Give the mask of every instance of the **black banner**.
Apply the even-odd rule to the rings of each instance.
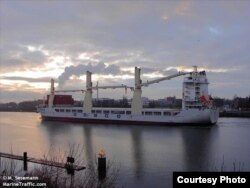
[[[189,187],[196,188],[200,187],[209,188],[223,188],[227,187],[242,188],[250,188],[250,172],[173,172],[173,188],[185,188]]]

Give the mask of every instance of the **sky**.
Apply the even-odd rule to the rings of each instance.
[[[141,77],[143,81],[150,80],[173,74],[179,71],[190,71],[193,65],[197,65],[199,70],[206,70],[209,81],[209,92],[213,97],[232,98],[236,95],[242,97],[249,96],[250,92],[250,61],[250,12],[250,1],[245,0],[191,1],[187,0],[179,1],[149,1],[134,1],[130,0],[108,1],[95,0],[91,1],[85,0],[0,0],[0,102],[18,102],[28,100],[42,99],[49,91],[51,78],[55,79],[57,89],[85,89],[85,76],[87,70],[93,72],[92,79],[95,86],[98,80],[99,86],[125,84],[129,86],[134,86],[134,66],[141,67]],[[143,88],[142,96],[154,99],[172,96],[181,97],[183,76]],[[99,91],[99,97],[120,98],[124,96],[131,97],[133,92],[126,92],[122,89]],[[82,93],[73,93],[76,98],[83,99]],[[96,97],[96,91],[92,95]]]

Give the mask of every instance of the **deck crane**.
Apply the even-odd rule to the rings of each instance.
[[[54,93],[69,92],[80,92],[85,93],[84,100],[84,104],[83,108],[84,112],[90,113],[92,108],[92,90],[97,90],[97,93],[99,89],[110,89],[125,88],[125,92],[126,92],[128,88],[132,90],[135,88],[131,87],[130,87],[126,85],[122,84],[123,85],[111,86],[100,86],[90,87],[86,87],[86,90],[54,90],[52,95],[52,91],[51,93],[51,97],[50,98],[54,97]],[[89,81],[88,83],[89,79],[86,84],[89,86],[91,86],[90,82]],[[90,74],[90,72],[86,74],[89,76]]]
[[[147,87],[152,84],[161,82],[162,81],[169,80],[176,77],[184,75],[189,74],[189,72],[183,72],[181,71],[177,73],[172,75],[167,76],[157,79],[150,81],[148,81],[139,85],[142,87],[144,86]]]
[[[56,90],[53,92],[57,93],[66,92],[82,92],[83,93],[87,90]]]
[[[100,89],[110,89],[125,88],[125,92],[129,87],[129,89],[134,90],[134,88],[123,84],[122,85],[112,86],[98,86],[98,85],[93,87],[92,84],[91,77],[92,73],[88,71],[86,73],[86,89],[85,93],[84,102],[83,111],[87,113],[91,113],[92,105],[92,90],[96,90],[98,91]]]
[[[175,74],[160,78],[150,81],[149,81],[142,83],[141,79],[140,78],[140,73],[141,69],[137,67],[135,67],[135,86],[132,103],[132,114],[137,115],[141,114],[142,112],[142,104],[141,95],[142,91],[141,88],[143,87],[147,87],[152,84],[161,82],[162,81],[169,80],[176,77],[188,74],[191,72],[179,72]]]
[[[127,89],[130,89],[132,92],[134,89],[134,87],[131,87],[123,84],[115,86],[98,86],[98,84],[94,87],[92,87],[93,90],[97,90],[97,99],[98,97],[98,90],[101,89],[115,89],[124,88],[125,89],[125,93],[127,93]]]
[[[112,86],[98,86],[98,85],[94,87],[91,87],[92,90],[105,89],[112,89],[123,88],[133,90],[134,88],[135,87],[126,86],[128,85],[120,84],[122,85]],[[86,90],[81,89],[79,90],[55,90],[54,93],[69,92],[80,92],[84,93]]]
[[[80,92],[85,93],[84,98],[84,104],[83,108],[84,112],[89,113],[91,113],[92,105],[92,90],[106,89],[110,89],[125,88],[125,92],[128,89],[134,90],[134,88],[123,84],[115,86],[98,86],[98,85],[94,87],[92,85],[91,77],[92,73],[88,71],[86,73],[86,88],[84,91],[83,89],[77,90],[55,90],[54,84],[54,80],[52,78],[51,81],[51,91],[49,99],[49,107],[53,108],[51,107],[53,106],[53,102],[55,94],[55,93],[66,92]]]
[[[126,86],[128,85],[120,84],[122,85],[112,86],[99,86],[91,87],[92,90],[107,89],[112,89],[123,88],[133,90],[134,88],[135,87]],[[83,90],[55,90],[54,93],[58,93],[69,92],[81,92],[83,93],[87,91],[85,90],[81,89]]]
[[[100,86],[92,87],[93,90],[104,89],[112,89],[123,88],[128,89],[128,88],[132,90],[134,89],[134,87],[126,86],[128,85],[120,84],[122,85],[112,86]]]
[[[97,100],[99,97],[98,90],[101,89],[111,89],[124,88],[125,89],[125,93],[127,93],[127,89],[130,89],[132,92],[134,89],[134,87],[131,87],[123,84],[115,86],[99,86],[98,83],[98,81],[95,87],[92,87],[93,90],[97,90]]]

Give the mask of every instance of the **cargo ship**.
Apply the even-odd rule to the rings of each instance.
[[[216,124],[219,117],[219,111],[213,104],[213,99],[208,93],[208,80],[205,71],[198,71],[197,66],[194,66],[192,72],[179,72],[175,74],[150,81],[147,81],[143,83],[140,77],[141,69],[135,66],[135,79],[134,86],[130,87],[126,85],[110,86],[98,86],[93,87],[91,79],[92,73],[88,71],[86,73],[86,89],[78,90],[55,90],[53,78],[51,80],[51,89],[50,93],[47,97],[47,102],[37,108],[39,113],[40,113],[43,120],[91,123],[114,124],[132,124],[171,125],[209,125]],[[142,96],[142,88],[162,81],[169,80],[176,77],[185,75],[182,87],[183,92],[182,95],[182,109],[151,108],[143,108],[141,94]],[[108,89],[110,88],[114,89],[119,88],[131,89],[133,93],[131,108],[111,108],[93,107],[92,100],[92,96],[93,90],[104,89]],[[84,93],[83,107],[77,107],[73,105],[74,101],[71,95],[61,95],[57,93],[66,92],[76,92],[78,91]]]

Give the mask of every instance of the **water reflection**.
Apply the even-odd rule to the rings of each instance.
[[[188,171],[205,171],[209,169],[209,163],[211,155],[212,150],[211,147],[213,135],[213,134],[217,134],[212,129],[214,128],[212,127],[182,127],[180,129],[182,137],[183,145],[183,154],[185,166],[185,170]]]
[[[83,142],[85,151],[85,159],[89,165],[93,165],[95,157],[94,150],[97,148],[102,148],[99,146],[97,146],[99,139],[107,147],[111,147],[113,146],[106,144],[109,143],[118,143],[119,141],[114,136],[115,135],[124,135],[124,139],[127,141],[124,146],[126,156],[119,157],[120,159],[132,157],[132,163],[128,166],[132,166],[134,170],[133,174],[139,179],[143,177],[144,165],[144,141],[142,137],[143,132],[150,132],[149,127],[144,126],[118,125],[106,125],[84,124],[75,124],[59,122],[42,121],[41,126],[46,133],[45,134],[47,138],[49,146],[58,146],[58,140],[62,139],[58,137],[64,137],[64,144],[72,133],[72,129],[77,128],[82,131],[82,134],[76,135],[75,136],[74,140],[76,140],[76,137],[80,136]],[[114,147],[113,148],[113,153],[120,152],[121,147]],[[113,135],[113,136],[112,137],[108,135],[102,137],[105,133]],[[103,148],[108,150],[111,148]]]
[[[140,127],[136,126],[131,128],[130,127],[131,139],[131,145],[133,152],[133,158],[134,174],[137,176],[135,177],[139,179],[141,178],[143,174],[142,174],[144,166],[144,157],[143,148],[142,133],[142,129]]]
[[[63,136],[68,136],[68,135],[71,131],[72,128],[67,123],[61,122],[45,121],[41,121],[41,127],[45,133],[45,136],[48,138],[44,140],[47,140],[50,148],[52,146],[57,146],[58,144],[58,137]]]
[[[93,164],[95,157],[94,151],[98,148],[99,150],[103,145],[107,150],[111,151],[110,157],[115,156],[117,152],[124,155],[119,157],[120,162],[126,162],[130,170],[133,170],[134,177],[139,180],[144,178],[145,174],[145,169],[150,169],[155,170],[155,168],[162,168],[163,173],[172,164],[164,163],[161,160],[178,161],[184,157],[184,162],[187,166],[186,169],[192,169],[191,167],[197,166],[197,158],[204,158],[204,152],[206,151],[205,140],[197,142],[197,141],[208,137],[199,131],[195,133],[187,128],[180,127],[176,128],[176,127],[151,126],[121,125],[107,125],[85,124],[75,124],[59,122],[47,122],[45,121],[40,124],[44,129],[46,135],[48,139],[49,146],[57,146],[61,144],[72,137],[72,141],[77,140],[81,140],[84,145],[85,153],[85,158],[88,164]],[[180,148],[179,136],[182,138],[183,151],[179,160],[174,152]],[[79,130],[76,132],[72,131],[75,129]],[[114,146],[115,142],[119,147]]]
[[[94,150],[97,148],[101,148],[97,141],[98,140],[101,144],[106,143],[104,149],[111,149],[114,153],[121,149],[121,148],[112,147],[110,143],[114,143],[123,144],[121,140],[117,140],[114,135],[125,135],[125,139],[130,139],[130,141],[125,144],[126,150],[126,154],[119,159],[127,161],[126,157],[131,158],[132,160],[130,165],[134,170],[134,174],[137,179],[144,177],[144,169],[152,163],[148,160],[154,160],[155,164],[161,166],[160,160],[167,156],[169,161],[179,161],[180,164],[183,164],[182,169],[189,171],[194,171],[207,170],[209,166],[209,162],[211,158],[213,138],[213,136],[217,134],[218,130],[211,127],[187,127],[183,126],[179,127],[167,127],[157,126],[151,127],[147,126],[115,125],[76,124],[57,122],[42,122],[41,124],[45,131],[47,136],[49,145],[58,145],[58,139],[71,140],[76,140],[76,137],[80,137],[84,144],[85,154],[86,159],[89,164],[93,164],[95,157]],[[182,147],[181,153],[172,153],[181,148]],[[78,128],[77,136],[72,129]],[[150,139],[145,139],[142,134],[146,134]],[[168,164],[164,164],[165,168],[169,168]],[[156,155],[160,155],[152,158],[152,154]],[[178,138],[182,139],[180,143]]]
[[[52,146],[67,150],[69,142],[83,144],[85,152],[85,157],[88,163],[94,162],[95,155],[101,147],[106,150],[108,159],[113,160],[121,165],[120,173],[122,178],[118,179],[120,184],[126,187],[171,187],[171,176],[173,171],[208,170],[213,164],[220,169],[221,165],[222,157],[225,156],[225,164],[228,170],[232,170],[231,167],[234,161],[244,163],[244,171],[249,171],[250,167],[249,149],[249,142],[250,132],[249,119],[237,118],[221,118],[217,125],[212,127],[186,127],[182,126],[178,127],[149,126],[115,125],[75,124],[71,123],[57,122],[41,121],[38,114],[32,113],[2,113],[0,120],[0,151],[9,153],[9,149],[12,145],[14,153],[26,151],[32,156],[36,157],[40,157]]]
[[[92,130],[91,125],[82,125],[83,129],[84,140],[85,146],[86,147],[85,152],[86,160],[88,161],[89,165],[93,165],[94,163],[93,159],[95,158],[94,155],[93,150],[92,135]]]

